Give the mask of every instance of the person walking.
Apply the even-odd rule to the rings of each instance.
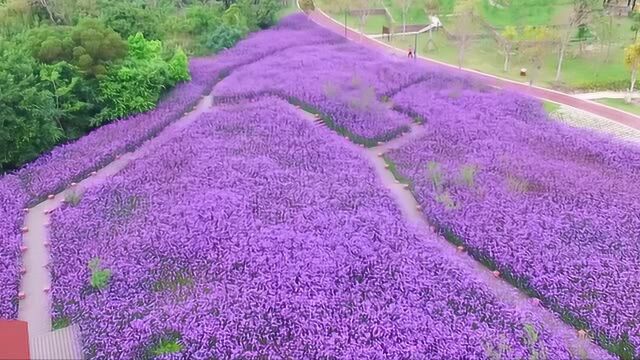
[[[408,53],[408,58],[413,58],[414,54],[413,56],[413,52],[411,48],[409,48]]]

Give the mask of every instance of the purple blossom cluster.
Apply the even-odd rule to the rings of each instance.
[[[228,73],[238,67],[261,59],[282,50],[303,44],[324,43],[333,43],[343,41],[331,32],[318,27],[308,30],[303,33],[299,30],[300,24],[309,21],[302,15],[292,15],[276,29],[259,32],[240,42],[237,46],[214,57],[191,58],[190,65],[191,81],[177,85],[153,110],[116,121],[100,128],[74,142],[60,146],[21,169],[18,173],[25,183],[26,190],[33,196],[34,200],[39,199],[66,186],[70,182],[83,177],[91,171],[108,163],[119,153],[129,151],[156,134],[170,123],[179,118],[205,94],[210,91],[214,84]]]
[[[90,172],[111,162],[117,154],[130,151],[149,138],[155,135],[167,125],[180,117],[200,100],[201,96],[205,94],[215,81],[217,74],[214,69],[216,64],[214,58],[206,58],[193,61],[190,65],[191,74],[195,81],[178,84],[153,110],[116,121],[96,129],[89,134],[73,142],[56,147],[50,152],[40,157],[17,172],[18,176],[24,181],[26,190],[31,194],[33,200],[37,201],[48,194],[57,192],[71,182],[84,177]]]
[[[538,102],[513,93],[475,89],[464,81],[442,74],[433,74],[427,81],[402,90],[393,99],[395,106],[417,114],[425,120],[425,134],[390,154],[401,175],[409,179],[426,216],[450,236],[450,240],[464,242],[477,257],[511,277],[518,285],[542,298],[546,305],[562,314],[565,319],[580,328],[588,328],[609,350],[627,358],[640,357],[640,190],[640,148],[549,120]]]
[[[16,251],[20,239],[15,235],[16,227],[22,220],[21,211],[23,207],[36,203],[48,195],[59,191],[72,182],[84,178],[88,174],[112,161],[116,155],[132,150],[176,120],[197,103],[203,95],[207,94],[218,80],[237,67],[252,62],[290,47],[302,44],[325,43],[335,43],[343,40],[332,33],[317,27],[303,33],[300,31],[308,20],[302,14],[289,17],[275,29],[261,32],[253,35],[239,43],[236,47],[214,57],[191,58],[190,63],[191,81],[178,85],[161,100],[156,108],[150,111],[125,118],[101,127],[74,142],[59,146],[19,170],[13,175],[6,175],[0,180],[4,185],[0,186],[0,204],[4,212],[0,218],[7,231],[0,231],[0,259],[7,270],[1,273],[2,278],[0,303],[1,317],[16,318],[16,311],[19,255]],[[17,183],[16,176],[21,180]]]
[[[20,181],[15,175],[8,175],[0,179],[0,298],[0,319],[5,318],[12,319],[17,316],[17,296],[19,289],[19,278],[18,259],[20,255],[21,231],[24,215],[22,208],[29,198],[22,188]]]
[[[231,102],[246,98],[253,98],[269,94],[288,99],[291,103],[300,103],[323,115],[331,127],[348,136],[354,141],[368,145],[374,145],[379,141],[387,141],[408,130],[408,126],[412,120],[405,114],[395,111],[384,99],[400,89],[418,81],[425,75],[425,69],[403,59],[396,58],[350,43],[338,43],[294,47],[256,62],[236,71],[218,84],[214,90],[214,96],[218,102]]]
[[[81,327],[85,356],[99,358],[143,358],[154,353],[157,344],[168,339],[178,340],[179,351],[163,358],[349,358],[408,358],[459,359],[485,358],[497,353],[518,359],[543,354],[554,359],[574,358],[554,332],[541,326],[534,316],[502,303],[468,271],[460,268],[454,256],[442,255],[428,245],[428,237],[437,236],[408,228],[395,204],[355,145],[304,119],[285,101],[268,97],[237,105],[218,106],[164,143],[98,187],[90,188],[76,207],[66,206],[55,213],[52,221],[53,303],[56,318],[66,317]],[[112,273],[108,285],[99,291],[90,285],[89,261],[95,258]]]

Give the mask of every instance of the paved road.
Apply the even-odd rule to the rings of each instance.
[[[620,110],[587,100],[578,98],[572,95],[538,87],[501,78],[469,69],[459,69],[455,66],[419,56],[417,60],[434,67],[440,67],[444,69],[460,71],[480,80],[490,85],[506,89],[514,90],[524,94],[574,107],[606,118],[639,130],[640,130],[640,117]],[[369,47],[406,56],[405,51],[391,46],[375,39],[363,36],[355,30],[349,28],[347,31],[347,36],[354,41]],[[310,14],[310,18],[317,24],[344,36],[344,26],[337,22],[321,11],[316,10]]]
[[[594,92],[588,93],[574,94],[574,96],[578,98],[587,100],[596,99],[606,98],[623,99],[628,96],[628,92],[610,91],[602,91],[600,92]],[[639,98],[640,94],[636,92],[630,95],[633,98]]]

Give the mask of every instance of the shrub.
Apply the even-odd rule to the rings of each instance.
[[[90,281],[90,285],[95,288],[99,290],[103,290],[108,284],[111,277],[111,271],[108,269],[103,269],[100,265],[100,258],[94,258],[90,260],[88,266],[91,273]]]
[[[222,23],[213,30],[208,36],[206,42],[206,47],[212,51],[216,52],[233,47],[242,37],[245,34],[242,30],[236,27]]]

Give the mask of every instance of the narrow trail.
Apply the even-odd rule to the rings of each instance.
[[[491,290],[496,298],[512,307],[527,313],[533,314],[544,326],[548,330],[554,333],[567,344],[567,348],[577,357],[585,357],[589,359],[603,359],[612,357],[608,352],[588,339],[580,337],[576,329],[562,321],[556,314],[540,305],[539,301],[528,296],[512,285],[497,276],[489,269],[463,251],[459,251],[457,247],[449,242],[440,235],[425,237],[433,249],[439,251],[442,256],[451,259],[455,258],[460,266]],[[366,149],[359,149],[365,156],[375,171],[382,184],[388,189],[410,226],[414,227],[419,233],[435,233],[434,229],[426,220],[421,211],[418,203],[406,184],[398,182],[388,167],[382,156],[389,151],[398,148],[419,136],[425,131],[423,125],[412,124],[410,131],[401,135],[393,140],[375,147]],[[298,108],[301,116],[317,125],[317,119],[315,115]],[[336,136],[340,136],[329,128],[326,129]],[[352,143],[354,147],[358,146]]]
[[[145,156],[157,146],[170,140],[182,129],[188,126],[212,106],[212,95],[203,96],[196,107],[181,118],[165,128],[156,136],[148,140],[132,152],[121,155],[117,159],[95,172],[89,177],[59,193],[50,195],[48,199],[29,209],[24,222],[22,269],[24,273],[21,282],[18,319],[28,322],[30,350],[33,359],[82,359],[79,331],[76,326],[72,326],[52,332],[51,303],[49,292],[51,287],[49,243],[49,232],[50,214],[63,204],[68,194],[80,194],[90,187],[98,185],[121,170],[132,161]]]

